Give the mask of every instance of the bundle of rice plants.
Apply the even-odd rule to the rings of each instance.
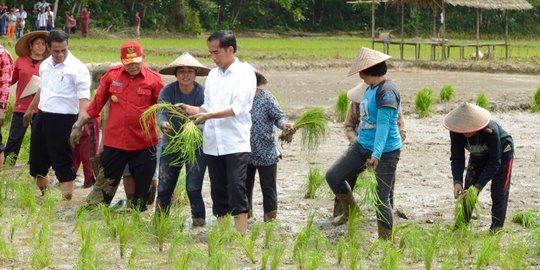
[[[422,118],[426,117],[430,117],[433,109],[433,104],[434,100],[433,93],[433,89],[428,87],[425,87],[418,92],[415,99],[415,109],[417,114]]]
[[[484,237],[476,262],[476,269],[480,269],[484,266],[487,266],[494,262],[496,259],[501,257],[501,248],[500,243],[502,236],[502,234],[489,235]]]
[[[294,128],[297,130],[301,130],[302,149],[310,153],[314,152],[320,144],[320,142],[326,138],[328,131],[328,119],[325,112],[322,108],[313,108],[303,112],[294,124]],[[296,131],[288,129],[290,130],[284,130],[280,136],[279,135],[279,140],[283,143],[290,143],[295,132]]]
[[[126,249],[128,240],[131,236],[131,230],[127,216],[124,212],[123,214],[118,216],[115,221],[116,231],[116,232],[118,236],[119,247],[120,257],[124,259],[125,249]]]
[[[477,105],[487,110],[489,110],[491,109],[491,105],[487,96],[485,93],[480,93],[476,100],[476,105]]]
[[[163,150],[162,154],[165,155],[173,154],[175,158],[171,160],[170,165],[179,166],[187,162],[196,164],[196,155],[202,146],[202,131],[186,116],[179,112],[173,104],[167,103],[160,103],[151,106],[141,115],[140,120],[141,125],[148,137],[151,137],[152,129],[157,129],[156,124],[156,119],[155,114],[165,110],[170,116],[169,121],[173,119],[180,119],[183,123],[182,127],[178,130],[173,130],[168,134],[164,134],[169,137],[169,142]]]
[[[337,101],[335,105],[335,114],[338,122],[342,122],[345,120],[347,113],[350,101],[347,97],[347,91],[342,91],[338,92],[338,96]]]
[[[97,228],[95,223],[90,222],[79,227],[81,248],[79,256],[76,267],[76,269],[97,269],[98,262],[99,262],[97,254],[96,255],[95,245],[98,239],[96,238]]]
[[[14,259],[15,255],[15,251],[13,249],[14,245],[11,245],[11,248],[10,246],[4,239],[3,237],[0,237],[0,262],[2,262],[6,260],[10,260]],[[2,226],[0,226],[0,235],[2,235]]]
[[[539,217],[538,214],[531,210],[523,210],[517,212],[513,214],[511,222],[519,224],[522,226],[526,228],[532,228],[538,226]]]
[[[163,247],[166,239],[168,239],[174,228],[173,224],[170,219],[168,215],[164,212],[160,212],[160,213],[155,215],[152,219],[152,225],[158,246],[159,252],[163,251]]]
[[[275,234],[275,229],[277,226],[277,221],[273,220],[275,221],[267,222],[265,222],[264,229],[263,246],[265,249],[270,247],[270,244],[273,242]]]
[[[447,84],[442,87],[440,91],[440,100],[443,101],[451,101],[455,96],[455,91],[452,85]]]
[[[180,270],[196,269],[195,268],[193,264],[196,262],[199,262],[204,259],[205,255],[201,251],[191,247],[186,248],[188,249],[184,248],[180,255],[175,259],[174,263],[175,269]]]
[[[532,98],[531,111],[534,112],[539,112],[540,110],[540,87],[538,87],[535,92]]]
[[[305,193],[304,198],[312,199],[315,198],[318,191],[321,187],[326,181],[324,173],[320,168],[310,168],[308,174],[307,182],[305,185],[304,190],[305,188]]]
[[[471,216],[476,206],[478,199],[478,195],[474,189],[474,186],[470,186],[456,201],[455,206],[455,217],[454,219],[455,223],[455,227],[460,229],[465,228],[468,223],[467,216]]]
[[[37,268],[41,269],[51,265],[52,261],[50,256],[51,254],[50,249],[51,245],[50,240],[51,236],[50,235],[50,228],[48,227],[48,223],[43,223],[37,234],[37,237],[34,237],[34,249],[30,258],[30,262],[33,268]]]

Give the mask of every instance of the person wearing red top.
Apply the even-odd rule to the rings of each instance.
[[[81,12],[81,31],[82,37],[86,37],[88,33],[89,29],[89,25],[90,13],[87,8],[88,7],[83,7],[82,11]]]
[[[98,173],[94,187],[87,198],[87,204],[92,205],[103,203],[110,204],[115,194],[125,167],[129,163],[130,172],[135,180],[135,192],[133,198],[133,206],[142,211],[146,210],[147,195],[156,166],[155,151],[158,140],[153,121],[148,123],[152,132],[148,135],[142,128],[139,120],[142,113],[157,102],[159,94],[164,85],[159,74],[153,71],[144,65],[144,55],[141,45],[135,41],[129,41],[122,44],[121,49],[121,58],[123,65],[111,67],[102,77],[94,98],[87,109],[73,126],[70,141],[72,145],[77,144],[81,136],[81,127],[92,118],[97,117],[104,106],[110,100],[108,119],[103,130],[103,151],[100,158],[102,168]]]
[[[4,47],[0,45],[0,127],[2,126],[5,118],[6,111],[8,107],[9,103],[9,88],[11,81],[13,70],[13,62],[12,58],[10,54]],[[0,169],[1,171],[4,160],[4,146],[2,142],[2,136],[0,132]]]
[[[138,11],[137,13],[136,11],[135,16],[135,27],[136,37],[137,39],[140,38],[140,31],[141,19]]]
[[[48,31],[36,31],[25,34],[18,40],[15,46],[15,51],[19,58],[15,62],[14,72],[11,81],[12,85],[17,83],[13,113],[8,139],[6,144],[5,153],[5,157],[12,156],[9,160],[12,166],[16,162],[27,127],[23,125],[23,116],[36,94],[32,94],[21,98],[23,92],[29,83],[33,76],[39,76],[39,68],[43,60],[49,56],[49,51],[46,45],[46,39],[48,35]],[[37,114],[37,108],[32,112]]]

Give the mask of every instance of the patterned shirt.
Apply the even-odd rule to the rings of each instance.
[[[9,102],[9,88],[11,84],[11,80],[14,68],[13,62],[12,58],[10,54],[5,48],[0,45],[0,73],[1,71],[0,78],[0,109],[6,109]]]
[[[277,163],[280,155],[278,148],[275,141],[275,132],[274,125],[281,129],[288,120],[287,118],[279,106],[275,98],[270,91],[263,89],[260,93],[255,95],[252,108],[250,112],[252,119],[251,135],[250,140],[251,146],[251,150],[249,163],[255,166],[269,166]]]

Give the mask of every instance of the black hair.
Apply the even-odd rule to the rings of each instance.
[[[382,62],[377,64],[361,71],[360,72],[364,74],[364,75],[380,77],[380,76],[384,76],[387,72],[387,66],[385,61]]]
[[[68,42],[69,35],[65,32],[62,30],[53,30],[49,32],[46,42],[47,40],[47,44],[50,48],[52,42],[56,42],[61,43],[65,41],[66,42]]]
[[[221,30],[213,33],[208,37],[207,42],[211,42],[215,40],[219,40],[219,47],[222,48],[227,48],[230,46],[234,47],[233,48],[233,52],[236,53],[237,48],[237,44],[235,36],[233,32],[229,30]]]

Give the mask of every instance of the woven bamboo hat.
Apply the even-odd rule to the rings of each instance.
[[[348,99],[354,102],[359,103],[362,101],[362,98],[365,91],[368,87],[369,85],[364,82],[361,82],[361,83],[355,86],[347,91],[347,95]]]
[[[255,74],[257,82],[257,86],[259,86],[267,84],[268,82],[264,75],[260,72],[256,70],[255,69]]]
[[[489,123],[491,119],[491,115],[489,111],[483,108],[473,104],[465,102],[463,102],[456,108],[446,115],[443,121],[443,126],[449,130],[458,133],[469,133],[481,130],[486,127]]]
[[[16,42],[15,49],[16,54],[20,57],[23,56],[30,55],[31,51],[30,50],[30,44],[37,38],[43,38],[46,42],[48,35],[48,31],[34,31],[28,33],[24,35]],[[47,58],[50,54],[48,49],[47,47],[42,57]]]
[[[368,68],[385,61],[392,57],[388,55],[375,50],[364,47],[362,47],[358,55],[355,59],[349,71],[348,76],[350,76]]]
[[[160,74],[169,75],[176,75],[175,72],[176,68],[182,67],[186,67],[195,68],[197,76],[207,76],[210,70],[210,69],[202,64],[194,57],[190,53],[185,52],[171,63],[164,68],[159,71]]]

